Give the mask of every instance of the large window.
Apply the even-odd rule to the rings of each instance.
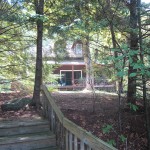
[[[75,54],[78,55],[82,55],[82,44],[77,43],[74,48]]]
[[[70,85],[74,84],[72,83],[76,81],[73,80],[77,80],[78,82],[78,79],[82,78],[82,70],[73,70],[75,71],[69,70],[60,70],[60,84],[63,86]]]

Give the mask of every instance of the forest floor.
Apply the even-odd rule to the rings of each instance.
[[[118,99],[117,95],[113,94],[105,93],[97,93],[94,97],[93,93],[85,92],[70,92],[55,92],[51,94],[60,108],[66,117],[93,134],[103,140],[112,144],[120,150],[146,150],[147,141],[146,137],[146,133],[144,115],[142,108],[135,112],[131,111],[125,105],[125,98],[122,98],[122,106],[120,124],[118,118]],[[4,120],[24,119],[28,118],[32,119],[34,118],[38,118],[40,114],[32,107],[28,106],[18,111],[10,111],[4,112],[0,110],[0,120],[6,119]],[[20,97],[24,97],[25,95],[18,93],[4,94],[0,93],[0,105],[9,100]],[[121,130],[120,132],[119,127],[121,123]],[[93,113],[93,108],[95,110]],[[30,97],[30,95],[27,96]]]
[[[3,111],[2,112],[1,107],[0,108],[0,121],[3,120],[14,120],[19,119],[17,120],[31,119],[38,118],[36,119],[40,118],[39,114],[40,115],[35,109],[36,108],[29,106],[31,107],[27,106],[25,107],[24,108],[17,111]],[[8,102],[14,99],[19,99],[24,97],[28,97],[31,98],[31,95],[26,95],[26,92],[25,94],[23,93],[18,92],[14,92],[12,93],[0,93],[0,106],[3,104],[6,102]]]
[[[147,141],[146,137],[146,133],[144,115],[143,110],[141,106],[140,107],[136,112],[132,111],[128,108],[127,107],[125,102],[125,98],[121,99],[122,106],[120,123],[119,124],[118,117],[118,98],[117,94],[103,93],[97,93],[94,97],[93,93],[76,92],[54,92],[56,93],[52,93],[52,95],[60,108],[66,117],[75,123],[93,134],[103,140],[111,144],[116,147],[120,150],[146,150]],[[121,125],[121,131],[119,130]],[[93,112],[94,108],[96,110]]]

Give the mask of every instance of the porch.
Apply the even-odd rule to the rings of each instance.
[[[106,80],[107,79],[97,78],[92,79],[94,80],[94,89],[102,91],[112,92],[116,92],[116,88],[115,83],[111,83]],[[60,85],[59,83],[58,87],[58,90],[63,91],[72,91],[72,90],[74,91],[79,90],[83,90],[85,88],[86,84],[86,78],[82,78],[78,79],[74,79],[74,83],[73,81],[74,85],[73,83],[72,85],[70,81],[70,85]]]
[[[81,63],[77,64],[64,64],[57,68],[53,73],[57,75],[58,76],[59,76],[58,82],[59,86],[76,86],[79,80],[86,77],[85,69],[85,65]],[[82,84],[81,86],[83,86]]]
[[[66,91],[79,90],[83,90],[86,86],[86,77],[85,66],[84,64],[80,62],[81,63],[65,64],[61,64],[61,66],[57,68],[53,73],[60,77],[58,78],[57,82],[57,86],[58,90]],[[115,83],[112,83],[108,81],[105,77],[94,77],[96,78],[92,79],[92,82],[94,86],[94,88],[101,91],[116,92],[116,90]]]

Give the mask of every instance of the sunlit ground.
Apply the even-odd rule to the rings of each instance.
[[[103,94],[116,95],[118,94],[113,92],[101,91],[97,90],[93,91],[85,90],[86,89],[79,91],[55,91],[55,92],[67,94],[67,93],[70,94],[77,94],[81,93],[79,94],[84,93],[92,93]]]

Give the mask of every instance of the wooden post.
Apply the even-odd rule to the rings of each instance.
[[[73,150],[72,143],[72,137],[73,137],[71,132],[69,132],[69,150]]]
[[[54,131],[54,112],[52,108],[51,113],[51,129],[53,133]]]
[[[88,144],[87,149],[88,150],[92,150],[92,149]]]
[[[44,94],[44,92],[42,92],[42,96],[41,101],[42,101],[43,109],[42,114],[45,119],[46,117],[46,98]]]
[[[45,106],[45,116],[48,117],[48,105],[46,96],[44,96]]]
[[[78,150],[78,143],[77,138],[74,134],[74,150]]]
[[[72,65],[72,85],[74,85],[74,65]]]
[[[66,144],[65,144],[66,146],[66,150],[69,150],[68,143],[69,142],[68,139],[68,131],[66,129]]]
[[[60,132],[60,123],[57,117],[56,117],[55,121],[56,119],[56,128],[55,126],[56,130],[55,132],[56,138],[56,145],[60,146],[60,139],[61,141],[60,137],[61,139]]]
[[[51,109],[50,105],[46,105],[46,116],[51,123]],[[47,102],[46,104],[48,104]]]
[[[82,139],[80,143],[80,148],[81,150],[85,150],[84,143],[84,141]]]
[[[61,140],[60,138],[61,142],[60,140],[61,144],[60,150],[61,148],[61,150],[65,149],[65,129],[61,123],[60,122],[61,132]]]

